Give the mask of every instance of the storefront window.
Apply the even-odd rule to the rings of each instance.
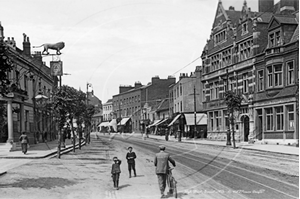
[[[268,131],[273,130],[273,112],[272,108],[267,108],[266,110],[265,108],[266,114],[266,130]]]
[[[275,108],[276,114],[276,130],[283,130],[283,122],[284,124],[283,115],[284,117],[283,112],[283,107],[277,107]]]
[[[288,130],[295,130],[294,115],[294,107],[293,105],[289,105],[285,108],[287,108],[287,122]]]

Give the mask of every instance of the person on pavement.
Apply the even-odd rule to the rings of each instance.
[[[116,157],[113,158],[114,163],[112,164],[112,168],[111,172],[113,180],[114,186],[114,188],[118,190],[119,184],[119,179],[121,171],[120,167],[121,161],[122,160],[120,160]]]
[[[136,155],[135,152],[132,151],[133,148],[131,147],[132,146],[128,147],[129,152],[127,153],[126,158],[128,163],[129,177],[130,179],[131,177],[131,170],[135,171],[134,172],[134,177],[136,177],[136,173],[135,164]]]
[[[170,167],[169,166],[169,160],[175,168],[176,165],[175,162],[170,156],[170,154],[165,152],[165,146],[161,145],[160,147],[159,145],[160,152],[155,155],[154,164],[156,167],[156,174],[158,178],[159,187],[161,194],[161,198],[163,198],[165,197],[164,193],[166,186],[166,184],[167,174]]]
[[[21,142],[22,151],[25,155],[27,152],[27,147],[29,143],[28,137],[27,136],[25,132],[22,132],[22,134],[19,138],[20,143]]]

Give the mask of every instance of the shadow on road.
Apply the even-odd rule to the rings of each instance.
[[[119,186],[119,190],[120,189],[124,188],[132,185],[126,184],[124,185]]]

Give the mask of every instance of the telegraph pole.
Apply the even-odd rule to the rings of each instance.
[[[196,127],[197,123],[196,118],[196,93],[195,84],[194,87],[194,136],[193,136],[195,140],[196,136],[197,128]]]

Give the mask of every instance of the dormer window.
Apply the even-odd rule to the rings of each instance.
[[[248,33],[248,27],[246,21],[243,25],[242,23],[242,35],[244,35]]]
[[[273,47],[280,46],[281,44],[281,32],[282,31],[278,30],[276,31],[275,31],[269,34],[269,47]]]
[[[220,32],[218,32],[218,33],[214,35],[214,42],[216,46],[218,44],[221,43],[226,40],[226,31],[224,30]]]

